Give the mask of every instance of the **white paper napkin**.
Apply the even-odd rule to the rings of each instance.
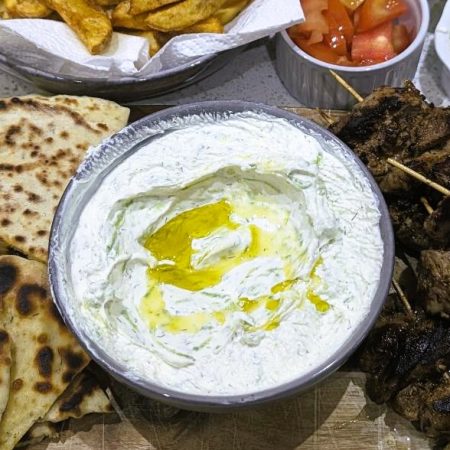
[[[100,55],[91,55],[74,33],[67,25],[61,22],[42,19],[26,19],[0,20],[0,31],[1,53],[9,55],[35,67],[66,75],[112,79],[127,77],[140,77],[193,62],[200,57],[230,49],[246,44],[284,29],[304,19],[299,0],[253,0],[249,6],[227,26],[225,34],[193,34],[177,36],[168,42],[160,52],[151,59],[148,55],[148,42],[142,38],[115,32],[108,48]]]

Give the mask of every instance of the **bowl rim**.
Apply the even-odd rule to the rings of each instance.
[[[412,55],[423,43],[427,34],[430,20],[430,7],[427,0],[418,0],[417,2],[421,11],[421,22],[417,33],[414,39],[406,49],[393,58],[384,62],[371,65],[358,67],[338,65],[324,62],[308,54],[298,47],[290,37],[287,32],[287,30],[283,30],[280,34],[286,43],[291,49],[296,54],[310,63],[324,68],[342,72],[357,73],[366,73],[372,71],[387,69],[402,61]]]
[[[185,71],[199,67],[212,61],[219,55],[217,53],[201,56],[192,61],[180,65],[176,67],[163,70],[149,75],[145,77],[136,77],[128,76],[115,80],[90,77],[82,77],[74,75],[64,75],[29,66],[24,62],[19,59],[5,55],[0,48],[0,63],[4,64],[10,67],[14,70],[24,73],[28,76],[41,78],[48,81],[71,82],[80,85],[87,83],[91,87],[99,86],[103,87],[108,86],[116,86],[136,84],[168,78],[175,75],[178,75]]]
[[[439,20],[436,27],[434,34],[434,44],[436,52],[443,65],[450,71],[450,50],[447,44],[449,32],[450,22],[450,2],[447,2],[444,7],[443,11]]]
[[[192,410],[221,412],[230,409],[252,406],[291,396],[309,388],[337,370],[358,347],[373,326],[388,294],[393,271],[395,252],[393,231],[388,210],[381,191],[367,168],[349,148],[332,133],[314,122],[293,113],[274,107],[256,103],[240,101],[209,101],[177,106],[151,114],[128,126],[105,141],[87,156],[86,162],[92,161],[93,156],[103,156],[115,146],[120,145],[127,139],[131,142],[140,130],[156,125],[162,121],[170,123],[171,119],[206,113],[219,114],[252,111],[256,113],[263,113],[287,120],[294,125],[304,127],[310,132],[319,134],[323,139],[336,143],[344,154],[355,161],[368,181],[374,194],[378,201],[380,213],[380,230],[384,248],[384,252],[378,287],[370,305],[369,311],[342,347],[310,372],[280,385],[253,393],[236,395],[201,395],[180,392],[141,378],[127,377],[118,363],[95,343],[92,337],[86,337],[77,328],[75,322],[66,309],[66,292],[57,256],[60,250],[54,247],[58,245],[58,233],[67,208],[76,196],[76,187],[75,178],[71,179],[60,201],[55,214],[50,233],[48,270],[51,294],[64,322],[77,338],[81,345],[93,359],[116,379],[144,396],[176,406]],[[102,170],[94,179],[100,178],[106,169],[115,167],[119,158],[133,152],[132,146],[102,166]],[[134,142],[134,147],[139,147],[139,140]]]

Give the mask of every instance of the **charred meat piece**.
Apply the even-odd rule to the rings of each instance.
[[[409,320],[404,315],[404,320],[400,321],[398,316],[393,318],[392,323],[388,322],[372,331],[367,339],[360,357],[360,368],[369,374],[367,385],[367,391],[370,398],[377,403],[382,403],[390,400],[402,389],[412,382],[439,379],[444,371],[450,366],[450,330],[445,323],[424,318],[421,314],[416,314],[415,320]]]
[[[383,189],[394,189],[396,177],[383,184],[383,179],[392,169],[385,160],[389,157],[393,157],[405,163],[409,162],[425,153],[430,152],[421,164],[424,171],[423,175],[431,177],[434,172],[434,177],[437,182],[435,162],[442,164],[447,168],[448,163],[445,155],[450,156],[449,152],[439,152],[439,158],[432,151],[445,149],[450,137],[450,108],[437,108],[426,102],[424,98],[411,82],[407,82],[404,88],[381,87],[376,90],[353,108],[349,114],[330,127],[332,131],[355,151],[372,172]],[[397,188],[405,190],[406,179],[402,176],[398,179],[402,185]]]
[[[443,377],[440,383],[428,390],[427,394],[422,396],[424,402],[420,414],[420,429],[426,433],[429,437],[435,437],[444,434],[450,435],[450,383],[447,377]]]
[[[396,412],[405,418],[411,421],[418,421],[420,416],[422,404],[422,397],[428,392],[427,385],[422,383],[412,383],[397,393],[391,403],[391,405]]]
[[[397,394],[391,404],[394,410],[404,417],[416,423],[419,429],[431,437],[435,437],[445,435],[450,435],[450,383],[448,373],[435,383],[429,381],[422,383],[415,383],[411,384]]]
[[[445,249],[450,247],[450,197],[445,197],[437,206],[433,213],[427,217],[424,223],[424,228],[427,233],[435,244],[435,246]]]
[[[447,373],[436,383],[428,381],[424,382],[412,383],[397,394],[391,403],[391,405],[396,412],[409,420],[416,423],[420,430],[424,432],[431,437],[435,437],[444,434],[450,435],[450,385],[449,378]]]
[[[426,311],[431,314],[439,314],[444,317],[450,318],[450,251],[426,250],[421,253],[419,268],[418,287],[420,293],[421,293]]]
[[[389,211],[397,240],[401,242],[405,248],[413,253],[418,253],[422,250],[432,247],[433,243],[429,235],[424,228],[424,221],[428,218],[428,214],[423,206],[418,199],[399,198],[388,199]]]

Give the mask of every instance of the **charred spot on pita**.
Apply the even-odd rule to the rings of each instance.
[[[64,372],[62,376],[62,381],[67,384],[71,382],[74,378],[76,376],[76,372],[72,371],[69,370],[69,371]]]
[[[14,165],[6,163],[2,163],[1,165],[0,163],[0,170],[11,171],[15,170],[14,169]]]
[[[0,294],[4,294],[10,290],[13,286],[17,278],[17,268],[11,264],[7,263],[0,263]]]
[[[78,388],[76,392],[69,398],[65,402],[64,401],[58,409],[62,412],[67,412],[76,410],[82,402],[84,398],[90,396],[98,385],[97,381],[93,378],[85,377]]]
[[[18,378],[12,382],[12,389],[16,391],[20,390],[23,386],[23,384],[24,384],[22,379]]]
[[[37,392],[42,393],[47,393],[51,391],[52,389],[52,384],[49,382],[38,382],[34,384],[34,388]]]
[[[16,308],[18,312],[22,315],[26,316],[31,314],[35,310],[35,306],[33,297],[37,297],[42,300],[46,298],[47,292],[44,288],[38,285],[34,284],[29,284],[22,286],[19,290],[16,300]]]
[[[69,368],[75,370],[76,370],[80,369],[83,365],[85,361],[83,354],[79,353],[72,352],[70,349],[63,351],[63,356],[64,360]]]
[[[7,130],[5,134],[5,138],[4,140],[5,144],[10,146],[15,145],[16,141],[15,143],[14,136],[21,133],[21,129],[22,128],[16,125],[11,125]]]
[[[5,227],[11,224],[12,223],[9,219],[5,218],[6,219],[2,219],[1,224],[4,228]]]
[[[39,136],[41,136],[43,132],[42,129],[33,124],[29,124],[30,131],[35,134]]]
[[[42,344],[44,344],[48,342],[48,335],[45,333],[40,334],[37,338],[37,341]]]
[[[106,124],[102,123],[97,123],[97,127],[105,131],[108,131],[108,126]]]
[[[9,337],[8,333],[4,330],[0,330],[0,346],[8,342],[9,341]]]
[[[41,200],[41,197],[38,195],[32,192],[30,192],[26,195],[28,196],[28,200],[33,202],[37,202]]]
[[[52,367],[54,356],[53,350],[50,347],[46,346],[39,350],[35,359],[35,363],[37,364],[40,375],[47,378],[52,374]]]

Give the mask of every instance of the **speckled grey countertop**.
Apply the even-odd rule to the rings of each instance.
[[[274,56],[273,42],[269,40],[263,40],[252,45],[217,73],[194,85],[164,96],[143,100],[137,103],[146,104],[182,104],[198,101],[236,99],[265,103],[270,105],[287,106],[301,106],[301,104],[288,93],[277,76],[274,65]],[[440,85],[440,75],[442,64],[438,58],[434,49],[433,34],[430,32],[426,40],[420,64],[414,80],[417,86],[429,100],[439,106],[450,106],[450,98],[446,96]],[[12,75],[0,71],[0,97],[5,97],[29,94],[39,92],[33,85]],[[437,20],[441,13],[445,0],[434,0],[430,2],[432,9],[432,21],[430,27],[430,31],[434,30]]]

